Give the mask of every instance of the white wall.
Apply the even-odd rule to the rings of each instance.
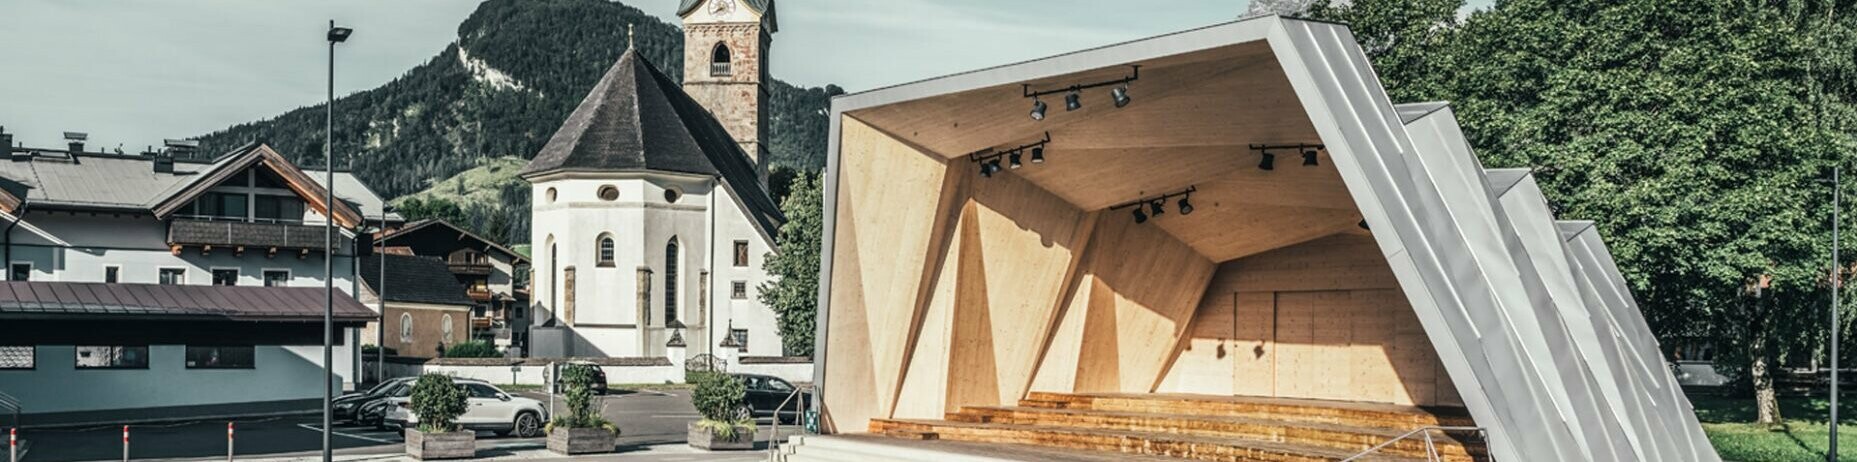
[[[428,372],[443,374],[455,377],[478,379],[497,384],[543,385],[545,365],[495,366],[473,366],[426,364],[406,364],[389,362],[386,367],[388,375],[392,377],[416,376]],[[600,366],[607,375],[609,384],[639,384],[684,383],[684,376],[680,365],[668,366],[608,366]],[[812,363],[791,364],[755,364],[731,365],[729,371],[774,376],[796,383],[812,381]]]
[[[255,367],[251,369],[186,369],[185,364],[185,347],[181,345],[150,345],[148,369],[75,369],[75,347],[68,345],[39,345],[35,354],[36,368],[32,370],[0,370],[0,389],[19,399],[27,414],[263,402],[322,398],[321,346],[259,346],[255,348]],[[342,346],[335,351],[336,371],[346,371],[350,367],[348,347]]]

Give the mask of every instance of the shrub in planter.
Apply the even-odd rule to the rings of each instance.
[[[689,378],[695,385],[692,394],[692,403],[702,417],[699,421],[690,423],[688,429],[688,444],[700,449],[752,449],[756,426],[752,415],[745,412],[746,387],[742,381],[728,374],[716,372],[696,372]]]
[[[467,396],[463,388],[454,383],[449,376],[428,373],[418,378],[411,392],[411,410],[419,421],[418,427],[405,429],[406,454],[418,459],[469,458],[475,456],[475,432],[458,428],[455,420],[466,411]]]
[[[555,417],[547,426],[548,441],[547,446],[550,451],[566,454],[604,453],[614,451],[619,430],[615,425],[603,418],[595,407],[593,394],[594,372],[590,366],[574,364],[562,368],[561,383],[566,391],[567,414]]]
[[[500,358],[504,356],[503,354],[498,352],[494,346],[487,342],[479,341],[470,341],[451,346],[444,352],[443,356],[447,358]]]

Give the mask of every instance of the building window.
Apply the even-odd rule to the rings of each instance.
[[[148,365],[148,346],[75,346],[76,356],[75,368],[80,369],[146,369]]]
[[[238,269],[212,269],[212,284],[218,286],[236,286],[240,273]]]
[[[111,265],[104,267],[104,283],[120,283],[120,266]]]
[[[255,346],[198,346],[188,345],[186,349],[186,369],[250,369],[255,367]]]
[[[619,196],[619,191],[615,186],[609,185],[604,185],[598,189],[598,196],[601,200],[608,201],[615,201]]]
[[[712,59],[710,65],[710,75],[713,77],[724,77],[732,75],[732,56],[729,48],[723,43],[717,43],[715,47],[712,51]]]
[[[748,350],[749,341],[748,330],[746,329],[731,329],[730,336],[733,337],[738,346],[739,350],[744,352]]]
[[[664,191],[664,198],[667,203],[676,203],[682,196],[682,191],[674,187],[667,187]]]
[[[291,273],[287,270],[265,270],[263,273],[263,283],[265,287],[287,287],[291,278]]]
[[[446,344],[452,344],[454,336],[453,321],[451,314],[446,314],[442,316],[442,325],[441,329],[442,333],[442,342]]]
[[[613,267],[615,255],[615,243],[613,238],[609,235],[600,237],[598,243],[597,265],[601,267]]]
[[[555,203],[557,196],[557,192],[556,188],[551,187],[546,190],[545,195],[546,201],[549,203]]]
[[[745,267],[749,266],[749,245],[748,241],[734,241],[733,249],[734,255],[733,266],[738,267]]]
[[[32,264],[28,262],[15,262],[10,265],[8,280],[13,281],[28,281],[32,272]]]
[[[732,284],[731,298],[739,300],[747,298],[747,285],[746,281],[734,281]]]
[[[0,346],[0,370],[26,370],[35,368],[36,346]]]
[[[408,343],[412,342],[413,332],[413,320],[410,313],[403,313],[400,319],[400,341],[403,343]]]
[[[257,221],[268,222],[283,222],[292,223],[301,222],[304,216],[304,202],[296,196],[268,195],[255,195],[253,214]]]
[[[184,285],[186,282],[186,269],[182,268],[159,268],[158,283],[164,285]]]
[[[678,319],[677,306],[677,301],[679,246],[674,237],[667,245],[665,252],[665,273],[664,319],[667,324]]]

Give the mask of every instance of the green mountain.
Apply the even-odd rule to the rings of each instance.
[[[351,166],[359,178],[386,198],[399,198],[432,188],[422,199],[455,200],[462,225],[504,242],[519,243],[528,240],[528,188],[508,181],[514,170],[497,167],[533,157],[606,69],[627,49],[627,26],[634,26],[639,52],[672,78],[682,80],[682,29],[622,3],[599,0],[487,0],[458,27],[458,40],[427,62],[384,85],[337,99],[334,125],[336,164]],[[830,97],[844,92],[835,86],[803,89],[775,79],[767,84],[770,93],[769,148],[774,166],[788,170],[817,171],[824,166]],[[294,110],[270,119],[239,125],[201,137],[203,152],[223,152],[248,141],[263,140],[302,165],[322,165],[324,108],[317,105]],[[439,184],[474,167],[504,179],[482,178]],[[478,187],[496,184],[496,190],[457,194],[458,185]]]

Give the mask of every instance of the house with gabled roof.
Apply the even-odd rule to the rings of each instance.
[[[268,145],[255,142],[212,157],[194,156],[188,143],[139,155],[92,152],[76,142],[64,149],[8,147],[0,165],[0,261],[6,265],[4,294],[0,294],[0,391],[19,399],[35,422],[161,417],[314,408],[321,395],[325,264],[332,268],[336,331],[331,383],[339,390],[357,381],[359,330],[379,315],[355,301],[357,251],[367,248],[366,228],[403,221],[395,214],[381,212],[384,201],[347,172],[335,172],[335,203],[325,201],[327,172],[303,170]],[[124,394],[119,390],[156,386],[173,392]],[[325,222],[334,224],[333,235],[325,234]]]

